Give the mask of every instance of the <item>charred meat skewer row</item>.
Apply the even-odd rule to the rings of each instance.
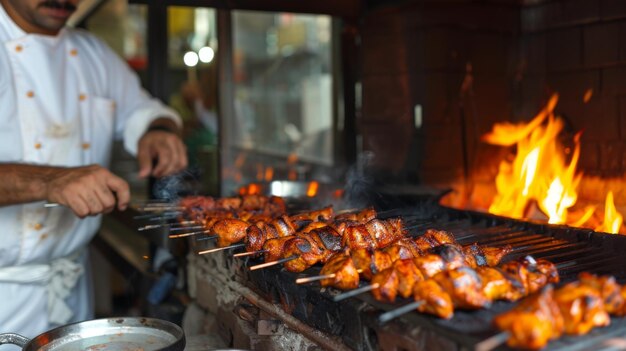
[[[608,326],[610,322],[610,315],[621,316],[626,315],[626,286],[620,286],[612,276],[597,276],[583,271],[579,276],[578,280],[567,284],[557,289],[549,286],[524,299],[512,309],[495,317],[493,323],[497,328],[506,332],[506,344],[511,347],[537,350],[546,346],[549,341],[557,339],[563,334],[576,335],[584,335],[594,328]]]
[[[415,282],[412,287],[413,303],[383,314],[378,318],[383,323],[413,309],[435,315],[441,318],[448,319],[452,317],[455,309],[475,309],[489,306],[493,300],[512,300],[521,298],[524,293],[532,292],[531,287],[539,287],[535,284],[531,284],[530,275],[525,276],[528,280],[520,280],[516,277],[511,276],[497,267],[488,267],[484,266],[473,269],[466,266],[440,272],[430,278]],[[543,280],[546,284],[555,283],[559,280],[556,266],[545,260],[536,260],[527,257],[520,260],[513,261],[506,264],[525,267],[526,271],[532,272],[537,275],[544,275],[550,278]]]

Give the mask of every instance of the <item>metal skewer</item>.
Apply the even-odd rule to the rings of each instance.
[[[228,246],[215,248],[198,252],[198,255],[201,255],[216,252],[225,250],[234,249],[242,247],[245,247],[245,244],[241,243],[242,244],[236,244]]]
[[[263,250],[259,250],[255,251],[238,253],[233,255],[233,257],[240,257],[251,256],[257,254],[263,253],[269,251],[264,249]]]
[[[337,295],[333,297],[334,302],[338,302],[351,297],[356,296],[362,293],[373,290],[379,288],[380,285],[377,283],[369,285],[368,285]]]
[[[299,258],[299,256],[292,256],[274,261],[264,263],[249,267],[249,270],[255,270],[264,268],[284,263]]]
[[[178,227],[170,228],[170,231],[176,231],[187,230],[202,229],[206,227],[204,226],[200,225],[198,226],[194,226]]]
[[[380,324],[384,324],[390,320],[394,319],[403,314],[405,314],[414,310],[420,306],[424,304],[424,301],[416,301],[393,310],[384,313],[380,315],[378,319]]]
[[[44,208],[52,208],[62,206],[61,204],[57,203],[46,203],[42,206],[44,206]]]

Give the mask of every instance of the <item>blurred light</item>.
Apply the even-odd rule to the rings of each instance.
[[[204,63],[210,63],[213,59],[215,55],[214,51],[211,47],[205,46],[200,49],[198,53],[200,61]]]
[[[191,51],[185,53],[183,59],[184,62],[186,66],[191,67],[193,67],[197,65],[199,60],[198,56],[195,52]]]

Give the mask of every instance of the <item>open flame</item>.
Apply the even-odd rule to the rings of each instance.
[[[564,126],[563,120],[554,115],[554,109],[558,101],[558,95],[554,94],[545,107],[531,122],[516,124],[506,122],[496,124],[491,131],[483,136],[482,140],[490,144],[505,146],[516,146],[516,154],[512,160],[503,160],[500,164],[495,183],[497,193],[488,209],[489,213],[516,218],[527,218],[533,216],[532,210],[537,208],[546,216],[549,223],[594,227],[590,222],[596,208],[588,205],[584,210],[571,211],[578,199],[577,189],[583,174],[576,171],[580,155],[580,132],[573,139],[573,146],[570,148],[563,146],[558,137]],[[603,223],[595,230],[612,233],[619,233],[623,220],[622,216],[615,207],[613,200],[613,193],[609,192],[606,199]]]

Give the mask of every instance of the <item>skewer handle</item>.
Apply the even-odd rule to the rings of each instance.
[[[384,313],[379,316],[379,321],[382,325],[390,320],[394,319],[403,314],[405,314],[414,310],[420,306],[425,302],[422,301],[416,301],[406,305],[390,311]]]
[[[246,245],[242,243],[240,244],[236,244],[228,246],[215,248],[198,252],[199,255],[201,255],[216,252],[230,249],[234,249],[238,248],[243,247]]]
[[[190,233],[173,234],[168,236],[170,238],[178,238],[196,235],[201,234],[205,234],[209,232],[209,230],[204,230],[206,231],[188,232]],[[213,237],[218,237],[216,236],[210,236]]]
[[[335,272],[330,274],[322,275],[308,277],[300,278],[296,279],[296,284],[302,284],[327,279],[331,279],[335,277],[336,276]]]
[[[237,257],[237,258],[241,257],[250,256],[257,254],[263,253],[267,251],[268,250],[256,250],[258,251],[245,252],[234,254],[233,257]]]
[[[333,301],[338,302],[351,297],[356,296],[362,293],[376,289],[379,287],[379,284],[371,284],[373,285],[368,285],[358,288],[352,290],[338,295],[334,296]]]
[[[264,268],[284,263],[295,259],[299,257],[300,256],[292,256],[285,258],[274,261],[268,262],[250,267],[249,270],[255,270]]]
[[[478,343],[475,347],[475,351],[490,351],[503,344],[506,343],[510,336],[509,332],[503,331],[490,337]]]

